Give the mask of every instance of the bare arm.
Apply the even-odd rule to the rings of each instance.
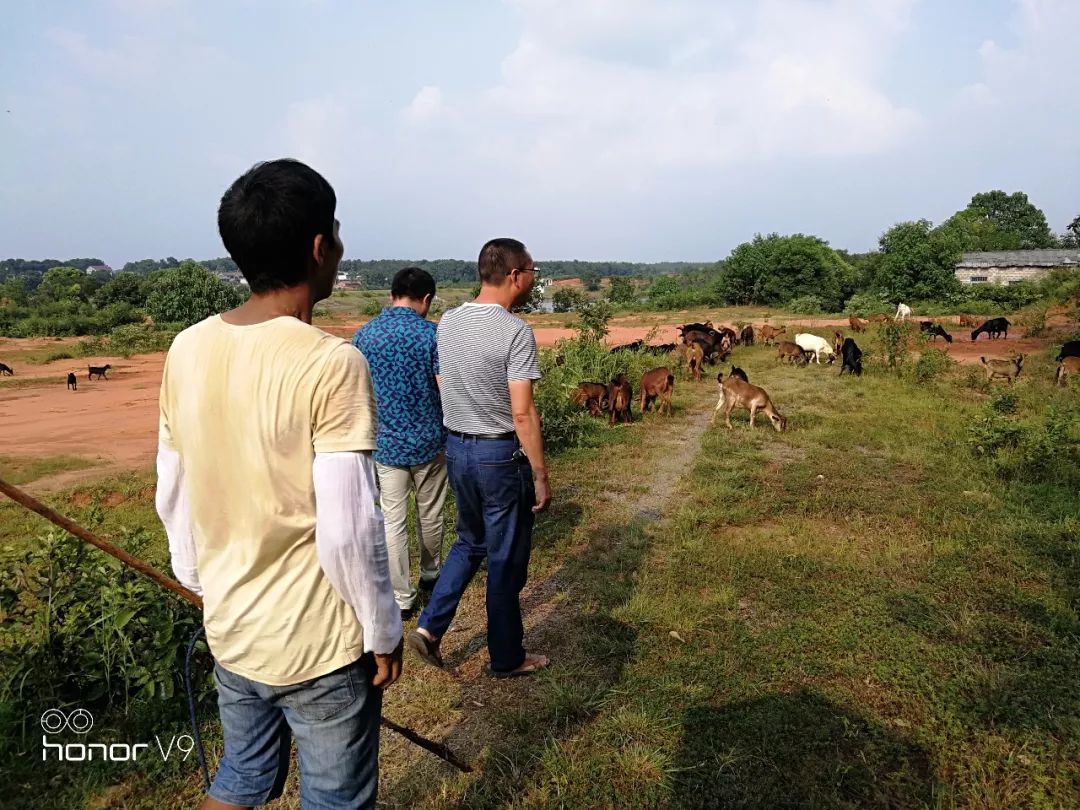
[[[552,501],[544,455],[543,440],[539,415],[535,405],[532,380],[511,380],[509,384],[511,407],[515,429],[519,440],[530,462],[536,489],[536,504],[532,510],[538,513],[544,511]]]

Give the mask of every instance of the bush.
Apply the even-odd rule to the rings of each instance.
[[[561,287],[554,292],[552,299],[554,312],[569,312],[578,309],[586,300],[585,295],[580,291],[571,287]]]
[[[378,299],[365,300],[360,309],[361,315],[372,317],[378,316],[382,312],[384,305],[382,301]]]
[[[1002,412],[1002,408],[1015,407],[1005,396],[999,396],[988,406],[985,413],[969,430],[969,444],[974,454],[988,461],[997,476],[1005,479],[1020,478],[1026,481],[1066,481],[1075,476],[1080,460],[1080,444],[1075,437],[1078,417],[1075,409],[1063,410],[1053,407],[1038,421],[1023,422],[1009,413]]]
[[[876,293],[864,292],[851,296],[846,303],[844,309],[845,313],[863,318],[873,314],[890,313],[894,310],[890,303],[882,296]]]
[[[147,323],[139,323],[117,327],[110,332],[107,347],[108,353],[128,357],[137,354],[167,351],[176,335],[177,330],[157,326]]]
[[[0,548],[0,613],[5,617],[0,629],[0,722],[13,733],[0,734],[0,753],[12,753],[27,742],[27,736],[38,731],[36,722],[44,706],[77,705],[94,713],[112,708],[132,714],[180,710],[179,701],[171,700],[179,687],[185,645],[200,622],[198,614],[172,598],[163,597],[160,588],[114,560],[67,535],[50,533],[30,542]],[[142,531],[129,534],[121,543],[130,551],[139,554],[150,538]],[[204,697],[210,692],[207,678],[199,683]]]
[[[799,314],[821,314],[824,310],[821,298],[810,295],[805,295],[791,299],[787,304],[785,308],[794,313]]]
[[[899,370],[910,360],[911,348],[914,332],[911,325],[890,320],[882,324],[879,330],[878,336],[886,368]]]
[[[930,348],[923,351],[913,367],[913,378],[916,383],[926,383],[931,382],[946,373],[953,366],[953,361],[945,351],[934,348]]]
[[[56,361],[74,359],[74,355],[67,351],[62,350],[60,351],[53,352],[46,356],[45,363],[50,363]]]
[[[573,326],[579,332],[579,338],[584,341],[601,342],[608,332],[608,325],[614,313],[612,305],[608,301],[599,300],[581,304],[578,309],[578,319]]]
[[[1034,307],[1025,311],[1017,318],[1017,322],[1020,327],[1024,329],[1026,337],[1036,337],[1040,336],[1045,332],[1047,324],[1047,307]]]

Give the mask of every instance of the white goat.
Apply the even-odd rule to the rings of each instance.
[[[814,362],[820,364],[820,357],[823,353],[828,359],[828,363],[832,363],[835,359],[835,352],[833,346],[827,341],[819,336],[808,333],[799,333],[794,337],[795,342],[802,350],[812,352],[814,357]]]
[[[899,303],[894,320],[902,321],[913,314],[910,307],[903,303]]]

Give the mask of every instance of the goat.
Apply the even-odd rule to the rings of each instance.
[[[891,319],[887,314],[880,313],[869,316],[868,320],[872,323],[876,323],[880,324],[889,322]]]
[[[87,378],[92,381],[95,375],[102,379],[108,380],[107,376],[107,372],[111,369],[111,365],[107,364],[100,367],[88,366],[89,373]]]
[[[631,404],[632,400],[632,388],[624,373],[619,373],[608,385],[607,390],[609,417],[609,426],[615,424],[617,414],[623,423],[628,423],[632,422]]]
[[[976,341],[980,333],[986,333],[990,339],[995,339],[1004,334],[1004,338],[1007,339],[1008,328],[1011,324],[1005,317],[998,317],[985,322],[971,333],[971,340]]]
[[[644,340],[638,340],[625,344],[616,346],[610,349],[610,353],[634,352],[644,347]]]
[[[736,407],[750,412],[750,429],[755,427],[755,421],[757,410],[763,410],[778,433],[786,429],[786,420],[774,407],[766,391],[739,378],[732,376],[722,380],[722,374],[717,374],[721,392],[713,417],[714,422],[721,409],[724,411],[725,423],[729,429],[734,429],[729,416]]]
[[[862,319],[852,314],[849,318],[849,326],[855,333],[864,332],[868,325],[868,321]]]
[[[1019,354],[1012,358],[1005,359],[980,357],[980,361],[984,365],[989,381],[999,377],[1006,379],[1011,385],[1021,372],[1023,362],[1025,358],[1025,354]]]
[[[582,382],[571,392],[570,399],[574,405],[587,408],[591,416],[598,416],[608,407],[607,396],[608,387],[601,383],[589,382]]]
[[[823,353],[828,357],[827,362],[831,364],[835,359],[835,353],[832,346],[823,338],[809,333],[800,333],[795,336],[795,343],[804,350],[812,354],[814,362],[820,365],[820,357]]]
[[[934,340],[939,336],[944,337],[947,343],[952,343],[954,338],[947,332],[941,326],[930,321],[920,321],[920,331],[929,336]]]
[[[783,341],[778,344],[777,358],[780,362],[789,361],[797,365],[806,365],[813,353],[806,351],[795,343],[788,341]]]
[[[1069,357],[1080,357],[1080,340],[1072,340],[1064,343],[1056,358],[1055,359],[1060,362],[1062,360]]]
[[[1080,356],[1069,356],[1061,359],[1056,373],[1056,381],[1058,386],[1065,386],[1070,376],[1080,375]]]
[[[659,399],[659,405],[656,410],[661,414],[666,410],[668,415],[672,415],[672,404],[671,400],[675,381],[675,377],[667,367],[659,367],[645,373],[641,379],[640,402],[640,409],[643,415],[654,401]]]
[[[765,345],[773,345],[779,335],[786,331],[786,326],[775,327],[768,324],[763,324],[757,331]]]
[[[659,356],[666,355],[676,350],[677,346],[675,343],[663,344],[646,346],[645,351],[651,354]]]
[[[13,376],[14,372],[11,367],[1,362],[0,363],[0,376],[6,375],[7,376]]]
[[[689,369],[692,377],[695,381],[700,381],[702,376],[702,368],[705,357],[701,342],[694,342],[688,345],[687,356]]]
[[[75,372],[69,372],[67,375],[67,388],[70,390],[77,391],[77,378]]]
[[[959,318],[959,325],[962,327],[979,327],[979,320],[974,316],[970,315],[961,315]]]
[[[748,382],[748,378],[745,372],[740,368],[732,365],[729,373],[729,377],[737,378],[743,380],[744,382]],[[720,376],[718,376],[718,382],[721,382]]]
[[[912,310],[907,304],[899,303],[893,320],[900,321],[906,320],[906,318],[912,315]]]
[[[754,330],[752,325],[748,324],[742,330],[740,334],[740,340],[743,345],[750,346],[754,344]]]
[[[842,348],[844,340],[844,335],[842,331],[836,330],[834,333],[833,350],[836,355],[840,355],[842,352]]]
[[[840,370],[841,377],[845,370],[857,376],[861,376],[862,370],[862,366],[861,362],[862,352],[853,339],[849,337],[844,340],[841,351],[842,359],[842,366]]]

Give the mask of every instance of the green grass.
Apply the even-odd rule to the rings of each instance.
[[[63,472],[85,469],[96,465],[95,460],[72,456],[30,457],[0,456],[0,477],[15,485],[23,485]]]

